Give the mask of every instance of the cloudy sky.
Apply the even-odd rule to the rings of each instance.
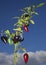
[[[36,10],[39,14],[40,15],[33,15],[33,18],[31,18],[35,21],[35,25],[32,25],[32,23],[29,27],[29,31],[27,34],[24,30],[24,41],[22,42],[22,46],[26,48],[27,49],[27,53],[28,51],[30,58],[29,56],[29,61],[27,65],[45,65],[46,63],[46,0],[6,0],[8,1],[4,0],[0,0],[0,31],[4,30],[2,31],[4,31],[8,29],[9,29],[11,33],[15,31],[11,30],[14,28],[16,28],[12,25],[18,21],[16,20],[15,20],[10,19],[14,16],[22,16],[20,15],[24,12],[20,12],[20,9],[24,8],[24,7],[32,5],[30,4],[35,4],[36,5],[42,2],[45,2],[45,5],[43,7],[39,8]],[[0,65],[13,65],[13,57],[14,47],[14,43],[13,45],[5,44],[0,40]],[[20,53],[19,55],[18,53],[19,59],[17,65],[21,65],[19,64],[25,65],[24,60],[23,62],[23,57],[20,58],[20,54],[21,55],[23,56],[24,55]]]
[[[34,52],[27,52],[29,56],[29,59],[27,65],[45,65],[46,63],[46,51],[38,51]],[[14,64],[13,61],[13,54],[9,55],[5,53],[0,53],[0,65],[13,65]],[[19,53],[18,54],[18,60],[17,65],[26,65],[24,62],[23,55],[25,54]]]

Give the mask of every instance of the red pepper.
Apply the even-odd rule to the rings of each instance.
[[[28,28],[25,24],[24,26],[24,30],[27,32],[28,32]]]
[[[27,64],[29,56],[28,55],[26,52],[23,57],[24,57],[25,64],[26,62]]]

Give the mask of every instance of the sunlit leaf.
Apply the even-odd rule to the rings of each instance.
[[[17,19],[21,17],[19,17],[12,17],[12,19]]]
[[[36,6],[39,7],[40,7],[44,5],[46,3],[41,3]]]
[[[34,24],[36,23],[32,20],[30,20],[30,23]]]
[[[25,52],[26,52],[26,49],[22,47],[20,49]]]
[[[13,44],[13,42],[9,37],[8,42],[9,44]]]
[[[10,35],[10,31],[8,30],[7,30],[4,32],[8,35]]]
[[[22,9],[19,11],[21,11],[25,12],[26,11]]]
[[[9,36],[12,38],[14,38],[15,34],[13,33]]]
[[[14,26],[15,26],[19,23],[15,23]]]
[[[34,14],[39,15],[37,12],[34,12]]]
[[[17,28],[12,30],[22,32],[24,31],[20,28]]]

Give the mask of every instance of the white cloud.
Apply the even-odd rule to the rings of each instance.
[[[46,51],[37,51],[35,52],[28,52],[29,56],[29,60],[27,64],[28,65],[39,65],[46,64]],[[0,65],[14,65],[13,62],[13,54],[11,55],[9,55],[5,53],[0,53]],[[24,62],[23,58],[23,54],[18,54],[18,61],[17,65],[26,65]]]

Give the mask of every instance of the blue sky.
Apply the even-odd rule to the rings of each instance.
[[[35,25],[32,25],[32,23],[29,27],[29,32],[25,32],[24,30],[24,37],[25,39],[22,43],[22,44],[27,50],[28,51],[33,51],[33,52],[41,50],[46,50],[46,1],[44,0],[36,0],[38,1],[34,0],[6,0],[8,1],[4,0],[0,0],[0,31],[3,30],[3,31],[9,29],[12,33],[13,30],[12,29],[14,28],[13,24],[18,21],[16,20],[12,20],[10,19],[14,16],[21,16],[22,12],[18,11],[21,9],[29,5],[34,4],[36,5],[42,2],[45,2],[45,5],[42,7],[37,9],[37,12],[39,13],[39,17],[38,15],[34,15],[32,19],[35,21]],[[12,45],[7,44],[5,45],[0,39],[0,52],[14,53],[13,52],[14,46]]]
[[[37,9],[37,13],[38,11],[39,15],[34,15],[32,19],[35,21],[35,25],[32,25],[32,23],[29,27],[29,32],[25,32],[24,30],[24,42],[23,40],[22,44],[27,50],[27,51],[31,52],[29,51],[33,52],[40,51],[41,50],[46,51],[46,0],[0,0],[0,31],[3,30],[3,31],[9,29],[12,33],[13,30],[12,29],[14,28],[13,24],[18,21],[16,20],[12,20],[10,19],[14,16],[21,16],[22,12],[18,11],[21,9],[29,5],[34,4],[36,5],[42,2],[45,2],[45,5],[42,7]],[[7,45],[5,45],[0,39],[0,53],[4,52],[3,53],[6,52],[4,53],[11,54],[14,52],[14,45],[5,44]],[[36,65],[37,65],[37,64],[36,63]]]

